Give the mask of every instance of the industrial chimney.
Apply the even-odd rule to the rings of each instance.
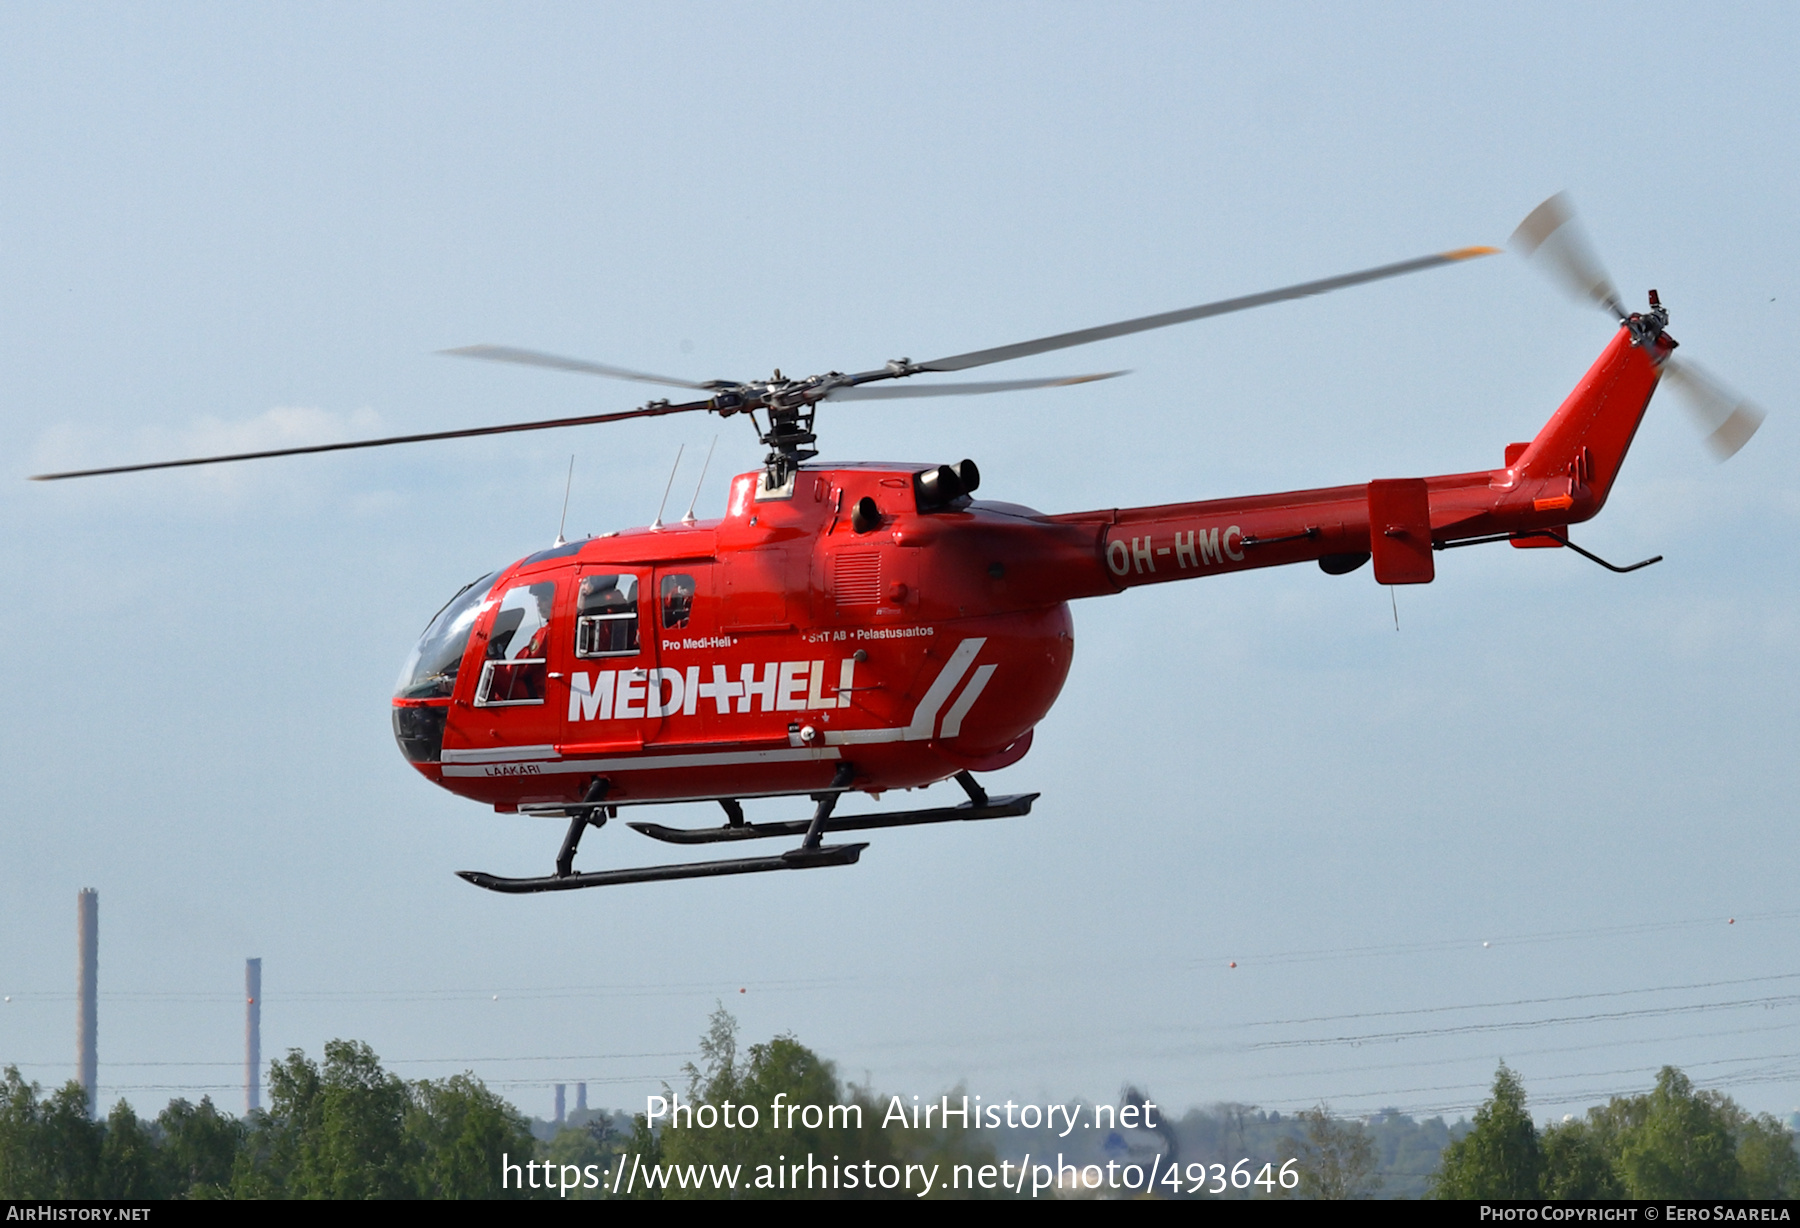
[[[260,1054],[261,958],[250,958],[246,960],[245,977],[246,1006],[245,1071],[246,1114],[257,1112],[260,1107]]]
[[[90,1118],[97,1114],[97,963],[98,917],[97,891],[89,888],[80,890],[78,897],[78,985],[77,1052],[78,1080],[86,1096],[87,1110]]]

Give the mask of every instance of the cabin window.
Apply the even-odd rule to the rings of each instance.
[[[662,610],[662,627],[666,630],[677,630],[686,628],[690,622],[695,591],[694,577],[689,574],[671,574],[663,577],[660,586],[660,594]]]
[[[554,581],[510,588],[502,598],[491,627],[475,703],[479,706],[494,707],[544,703],[550,618],[555,596]]]
[[[477,617],[483,610],[483,602],[495,573],[489,573],[461,589],[436,615],[426,629],[404,665],[396,689],[396,697],[403,699],[448,698],[453,692],[459,668]]]
[[[632,655],[639,651],[638,603],[638,581],[636,575],[583,575],[578,592],[576,636],[576,656],[586,658]]]

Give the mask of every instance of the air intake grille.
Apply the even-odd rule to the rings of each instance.
[[[837,606],[877,605],[881,594],[880,555],[874,553],[862,554],[837,554],[833,564],[833,587]]]

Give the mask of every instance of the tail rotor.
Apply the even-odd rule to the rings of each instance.
[[[1532,262],[1566,293],[1581,301],[1595,303],[1626,327],[1649,327],[1659,333],[1667,318],[1655,291],[1651,291],[1649,313],[1628,313],[1613,281],[1581,225],[1567,195],[1559,192],[1535,208],[1513,233],[1508,246]],[[1695,364],[1671,358],[1662,363],[1664,376],[1679,396],[1711,452],[1720,462],[1735,454],[1750,440],[1766,416],[1761,409]]]
[[[1664,365],[1665,376],[1678,393],[1698,429],[1704,433],[1704,441],[1719,462],[1728,459],[1745,445],[1761,425],[1765,416],[1763,411],[1693,363],[1670,359]]]
[[[1509,246],[1534,263],[1571,296],[1600,305],[1616,320],[1624,321],[1628,315],[1618,291],[1579,222],[1567,194],[1559,192],[1543,202],[1524,219],[1509,240]]]

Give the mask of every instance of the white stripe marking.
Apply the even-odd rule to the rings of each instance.
[[[443,763],[485,763],[521,760],[537,760],[555,758],[557,754],[556,747],[547,745],[538,745],[459,750],[449,749],[442,752],[441,759]]]
[[[904,740],[929,740],[934,736],[937,714],[986,642],[984,637],[963,640],[922,699],[904,736]]]
[[[978,668],[970,682],[948,712],[943,722],[941,736],[946,739],[957,737],[960,733],[963,720],[982,692],[996,670],[997,665],[989,664]]]
[[[907,732],[905,728],[895,727],[842,731],[827,731],[824,735],[827,745],[848,745],[896,742],[905,740]]]
[[[577,772],[655,770],[666,768],[692,768],[838,760],[842,755],[833,747],[734,752],[647,755],[627,758],[576,759],[518,765],[538,769],[525,774],[561,774]],[[514,774],[493,770],[510,765],[444,764],[442,774],[447,777],[475,777]]]

